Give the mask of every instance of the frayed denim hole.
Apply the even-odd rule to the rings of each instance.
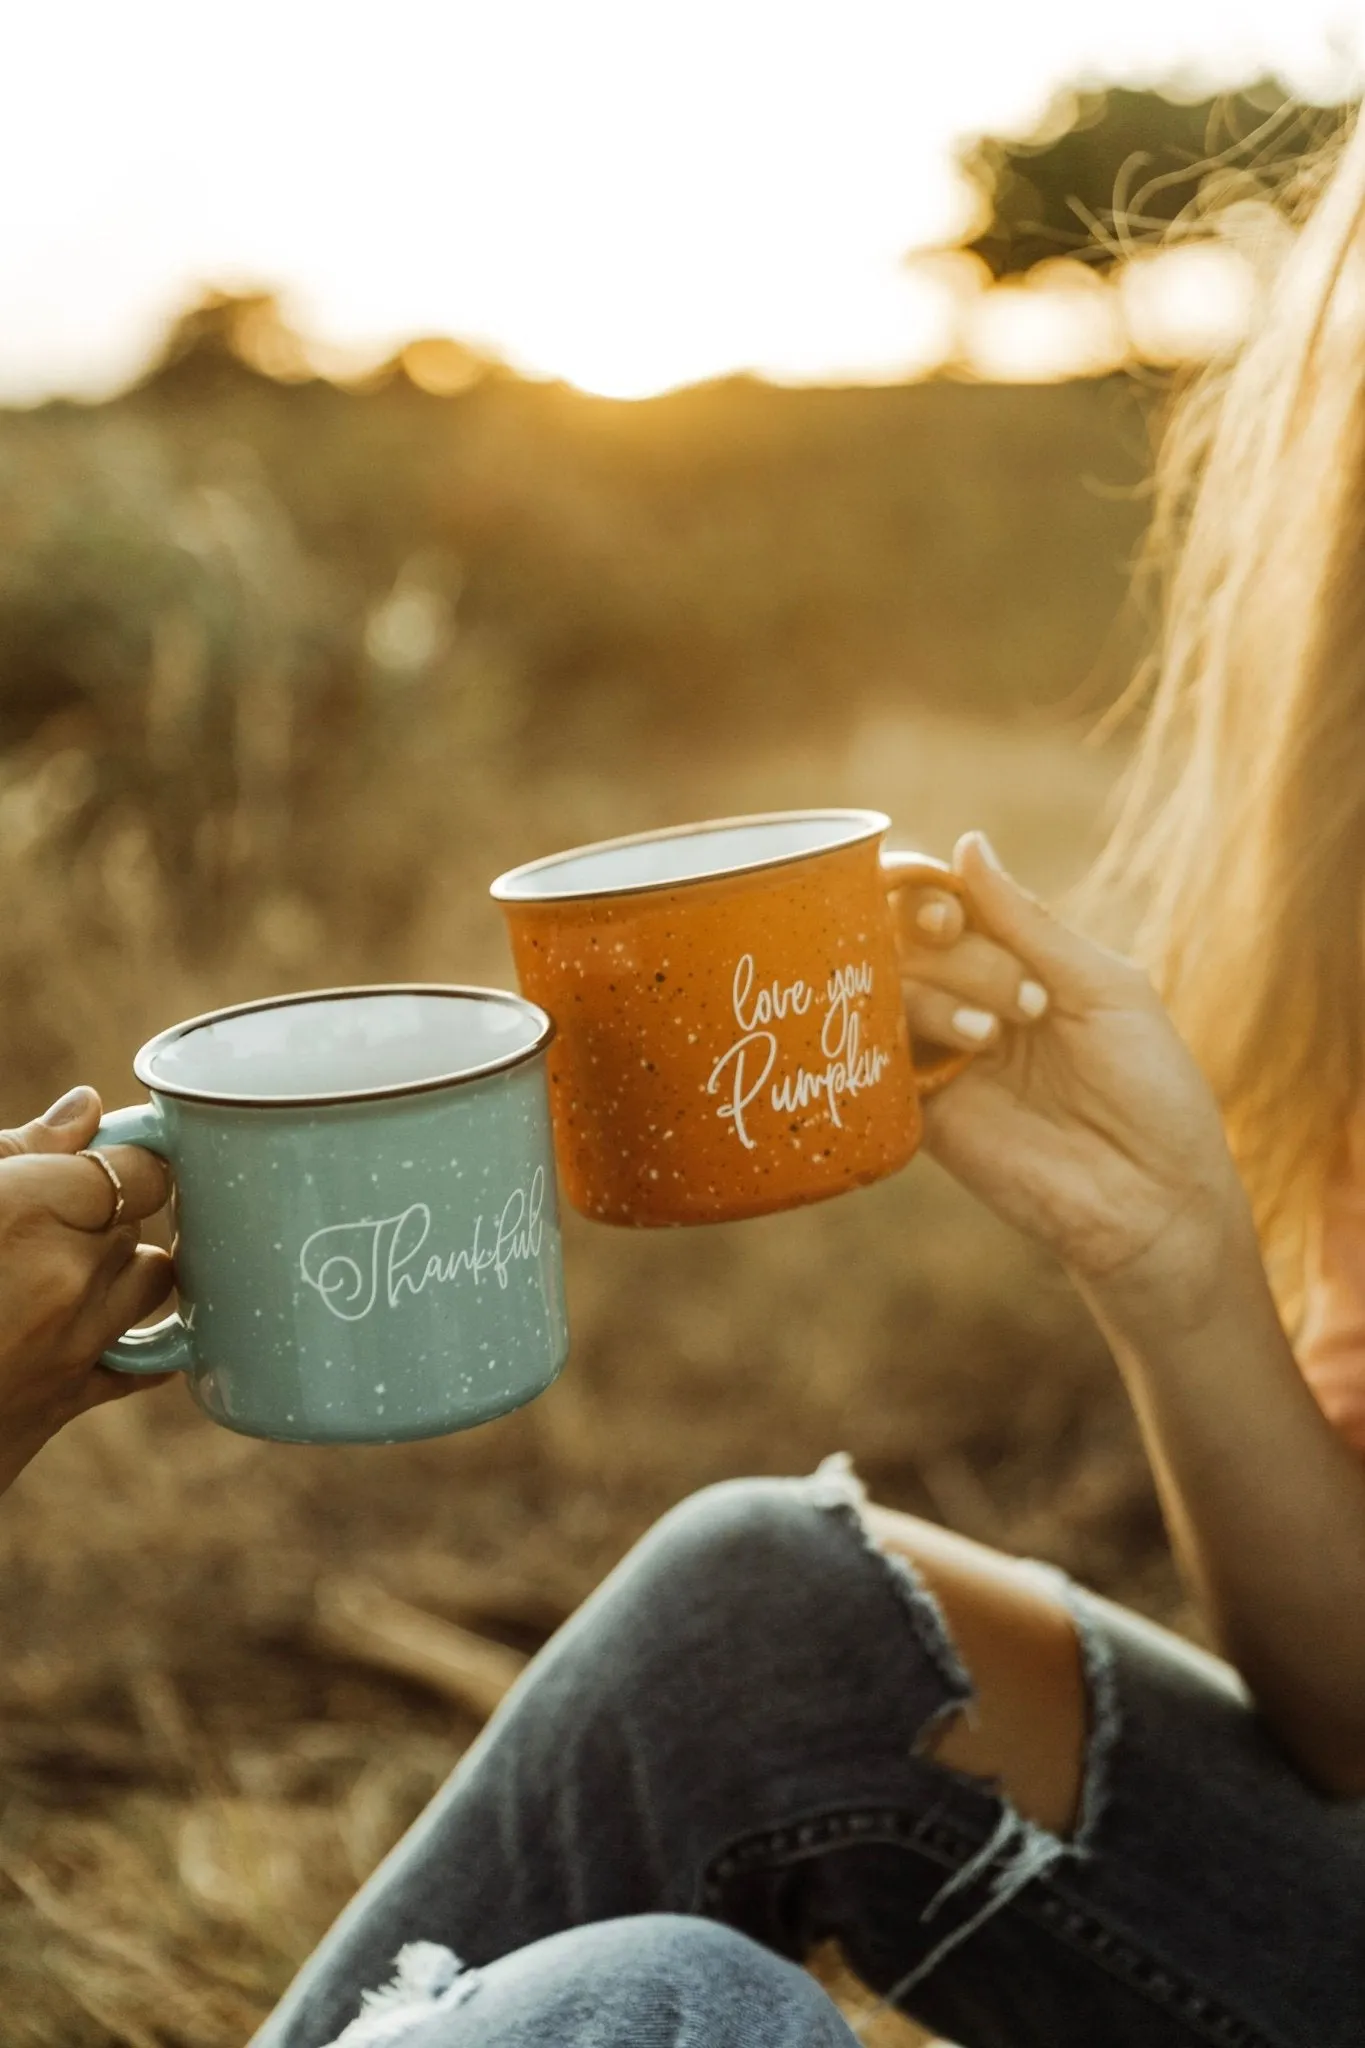
[[[847,1521],[865,1547],[886,1570],[914,1624],[916,1636],[951,1693],[919,1732],[913,1752],[968,1788],[995,1794],[1008,1807],[1002,1788],[986,1779],[941,1763],[932,1755],[932,1736],[961,1709],[969,1715],[977,1690],[957,1651],[939,1602],[904,1556],[885,1552],[865,1520],[866,1491],[846,1452],[829,1455],[809,1478],[798,1483],[816,1507]],[[1080,1588],[1061,1570],[1040,1560],[1020,1559],[1017,1563],[1047,1587],[1064,1607],[1077,1634],[1088,1710],[1088,1722],[1078,1821],[1068,1838],[1056,1837],[1063,1853],[1081,1860],[1090,1853],[1096,1827],[1107,1803],[1111,1757],[1120,1732],[1121,1718],[1113,1653]]]
[[[1058,1568],[1041,1560],[1021,1560],[1035,1577],[1050,1588],[1067,1611],[1077,1634],[1088,1706],[1088,1726],[1078,1822],[1066,1845],[1073,1857],[1084,1861],[1093,1851],[1094,1834],[1108,1802],[1113,1754],[1121,1732],[1121,1711],[1114,1653],[1089,1603],[1084,1589]]]
[[[1109,1760],[1120,1724],[1112,1653],[1073,1583],[1055,1568],[1027,1561],[1063,1603],[1077,1633],[1089,1711],[1079,1819],[1070,1837],[1058,1836],[1021,1815],[1001,1785],[937,1762],[925,1749],[941,1723],[976,1700],[976,1688],[957,1651],[940,1604],[904,1556],[884,1550],[866,1521],[866,1492],[845,1452],[826,1458],[810,1478],[799,1483],[811,1504],[843,1521],[886,1572],[910,1618],[917,1639],[945,1685],[948,1695],[917,1734],[914,1753],[950,1778],[996,1799],[1001,1814],[993,1834],[943,1885],[923,1913],[930,1922],[945,1902],[984,1880],[986,1899],[903,1976],[854,2030],[859,2036],[878,2014],[893,2008],[950,1954],[1027,1887],[1067,1859],[1085,1857],[1107,1795]]]
[[[883,1549],[866,1521],[866,1492],[847,1453],[837,1452],[825,1458],[812,1476],[796,1483],[812,1505],[845,1525],[885,1574],[910,1621],[914,1636],[946,1689],[946,1696],[917,1731],[912,1754],[926,1754],[939,1727],[960,1711],[971,1709],[977,1690],[958,1653],[939,1602],[906,1557]],[[983,1781],[970,1780],[979,1788]]]
[[[393,1975],[386,1985],[362,1992],[360,2013],[326,2048],[401,2048],[427,2022],[466,2004],[479,1990],[482,1980],[479,1970],[467,1968],[453,1952],[441,1944],[419,1940],[405,1944],[394,1960]]]

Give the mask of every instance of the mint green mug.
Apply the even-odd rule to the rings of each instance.
[[[103,1357],[108,1367],[137,1374],[183,1369],[194,1399],[215,1420],[245,1434],[299,1442],[389,1442],[462,1430],[518,1407],[554,1381],[568,1350],[545,1063],[554,1028],[544,1010],[510,993],[471,987],[396,986],[320,991],[245,1004],[180,1023],[147,1042],[133,1063],[152,1100],[105,1116],[94,1145],[139,1144],[164,1157],[173,1171],[178,1311],[150,1329],[131,1331]]]

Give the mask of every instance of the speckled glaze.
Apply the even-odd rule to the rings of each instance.
[[[184,1369],[194,1399],[215,1420],[245,1434],[299,1442],[384,1443],[465,1429],[520,1406],[554,1381],[568,1349],[544,1049],[499,1072],[380,1099],[304,1107],[220,1104],[151,1091],[152,1101],[106,1117],[97,1144],[142,1144],[166,1158],[174,1171],[179,1312],[151,1333],[126,1338],[104,1362],[134,1372]]]
[[[917,1074],[909,1045],[900,989],[894,892],[914,880],[944,880],[941,863],[880,853],[887,820],[870,812],[865,836],[854,842],[714,877],[592,894],[512,900],[493,884],[507,923],[521,988],[557,1020],[549,1070],[558,1164],[567,1198],[586,1215],[616,1224],[658,1226],[738,1219],[813,1202],[894,1173],[911,1159],[921,1138],[920,1095],[958,1070],[960,1059]]]

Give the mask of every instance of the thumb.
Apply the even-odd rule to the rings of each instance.
[[[974,831],[960,839],[954,849],[952,865],[964,882],[972,922],[1029,966],[1054,998],[1082,1005],[1114,1000],[1116,976],[1136,974],[1130,963],[1061,922],[1047,906],[1023,887],[1005,869],[985,833]]]
[[[0,1158],[42,1154],[75,1154],[88,1146],[98,1127],[102,1111],[101,1099],[91,1087],[79,1086],[70,1090],[44,1112],[41,1117],[21,1127],[0,1131]]]

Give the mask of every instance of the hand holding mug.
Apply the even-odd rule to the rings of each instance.
[[[101,1104],[93,1089],[75,1088],[32,1123],[0,1133],[0,1490],[4,1489],[46,1441],[75,1416],[148,1383],[125,1379],[100,1367],[102,1350],[163,1302],[172,1284],[171,1262],[164,1252],[138,1243],[137,1224],[163,1206],[169,1188],[164,1166],[151,1153],[122,1145],[108,1155],[119,1189],[98,1161],[83,1155],[100,1124]]]
[[[994,1019],[978,1057],[926,1107],[926,1148],[1007,1222],[1050,1248],[1106,1314],[1126,1315],[1139,1297],[1178,1321],[1196,1315],[1231,1242],[1254,1246],[1249,1214],[1212,1093],[1146,976],[1135,965],[1071,930],[1004,872],[984,836],[972,833],[958,843],[953,865],[969,925],[953,936],[956,906],[939,920],[940,945],[917,944],[907,956],[906,1004],[913,1028],[948,1035],[955,1006],[976,1009]],[[1025,1029],[1000,1029],[1002,1020],[1020,1019],[1020,991],[1032,983],[1047,992],[1043,1012]]]
[[[1025,963],[996,939],[968,924],[967,903],[955,879],[950,887],[928,880],[908,890],[900,924],[902,988],[908,1025],[914,1039],[973,1052],[998,1042],[1004,1025],[1027,1027],[1045,1014],[1049,995]]]

